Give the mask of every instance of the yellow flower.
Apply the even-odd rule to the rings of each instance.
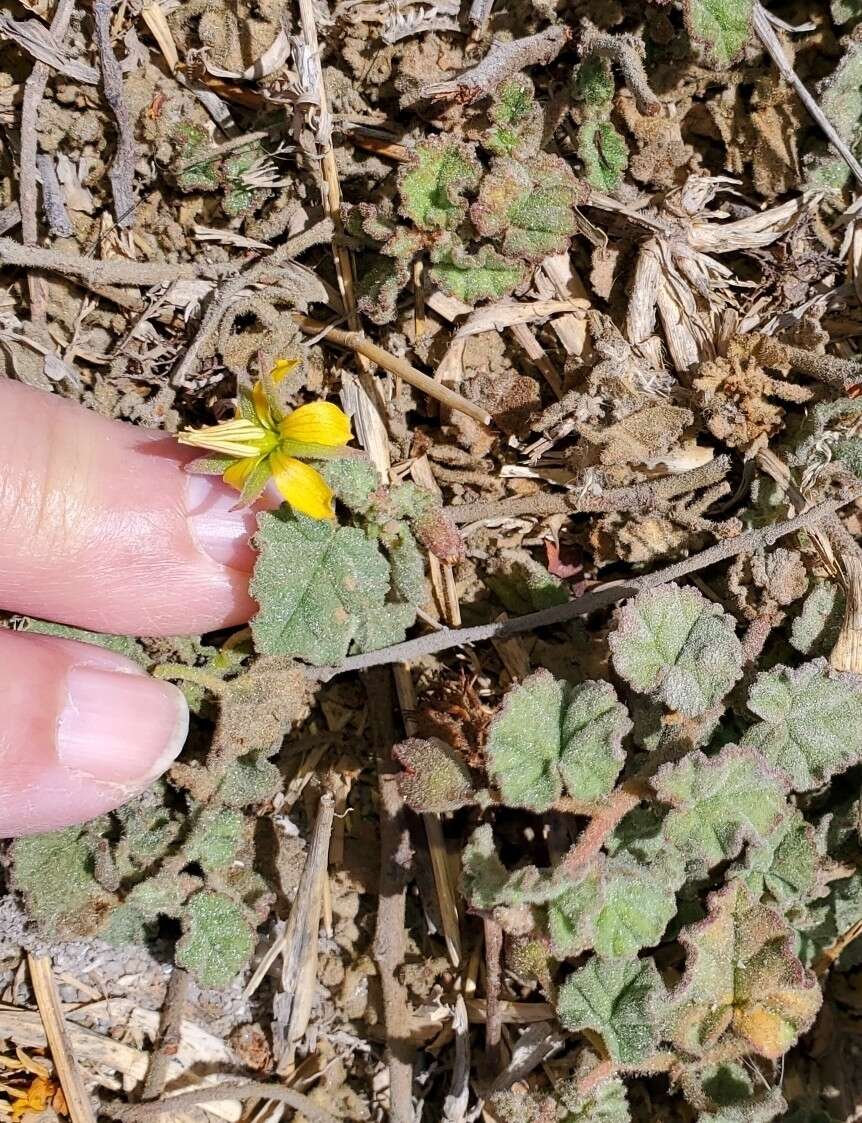
[[[207,449],[217,455],[192,461],[186,470],[209,474],[221,474],[225,481],[240,492],[239,506],[249,504],[258,499],[271,477],[283,497],[296,511],[316,519],[334,518],[333,494],[318,470],[303,461],[324,459],[351,454],[344,447],[352,437],[350,420],[336,404],[324,401],[312,402],[284,415],[259,381],[250,391],[242,387],[235,419],[198,430],[185,430],[177,437],[181,443]],[[280,359],[269,377],[274,382],[280,381],[298,361]]]
[[[15,1099],[11,1106],[12,1120],[19,1120],[28,1113],[40,1113],[44,1111],[57,1090],[56,1084],[49,1078],[38,1076],[33,1079],[28,1088],[17,1091]]]

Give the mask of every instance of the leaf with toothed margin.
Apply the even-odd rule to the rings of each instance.
[[[546,670],[539,670],[508,692],[503,706],[489,726],[486,747],[489,774],[506,804],[539,812],[549,809],[565,790],[578,800],[593,801],[609,794],[626,758],[621,743],[632,726],[625,707],[619,702],[611,683],[592,681],[573,686],[555,678]]]
[[[758,749],[770,764],[786,776],[795,791],[813,790],[862,760],[862,676],[832,671],[825,660],[820,658],[795,669],[779,666],[758,675],[749,693],[747,708],[762,720],[745,733],[741,743]]]
[[[625,140],[610,121],[589,119],[578,129],[577,140],[577,153],[584,166],[584,174],[587,181],[594,187],[602,191],[613,191],[618,187],[628,166],[629,150]]]
[[[441,136],[421,142],[412,152],[410,162],[402,167],[398,180],[401,202],[401,213],[413,221],[422,231],[453,230],[460,224],[466,213],[467,205],[462,193],[475,187],[481,171],[472,147],[455,140]]]
[[[845,606],[845,597],[838,585],[830,581],[822,580],[814,583],[804,601],[800,614],[792,622],[790,642],[796,650],[807,656],[828,656],[837,639],[843,622]]]
[[[572,1030],[590,1029],[600,1035],[612,1060],[628,1065],[643,1063],[654,1053],[660,1039],[660,1024],[665,993],[663,983],[652,960],[604,960],[594,957],[583,967],[569,976],[559,991],[557,1012],[563,1026]]]
[[[221,894],[205,890],[192,895],[184,913],[183,924],[184,934],[176,948],[176,963],[189,971],[202,986],[220,988],[229,985],[250,960],[254,947],[254,934],[240,907],[232,900]]]
[[[475,802],[475,792],[470,772],[463,760],[451,746],[436,738],[410,738],[393,746],[392,753],[405,770],[397,776],[399,790],[405,802],[413,811],[439,813],[453,811]]]
[[[744,883],[736,881],[709,896],[707,918],[684,929],[679,937],[687,953],[686,974],[670,996],[666,1032],[677,1047],[697,1057],[712,1051],[721,1043],[738,1043],[774,1061],[784,1054],[811,1025],[822,1001],[815,977],[792,952],[791,931],[778,913],[754,901]]]
[[[689,716],[697,716],[716,704],[741,676],[743,663],[742,646],[735,633],[732,619],[720,606],[710,603],[694,588],[669,584],[642,592],[620,610],[617,630],[609,637],[614,669],[636,691],[657,696],[670,708]]]
[[[541,107],[536,103],[532,81],[521,72],[501,84],[495,92],[489,114],[493,124],[481,139],[482,146],[495,156],[514,156],[520,159],[530,158],[537,153],[541,145],[544,117]]]
[[[798,810],[793,810],[758,844],[747,847],[744,861],[735,863],[728,872],[728,879],[741,878],[757,900],[766,897],[784,912],[796,905],[803,904],[826,893],[824,859],[814,829]]]
[[[669,763],[660,768],[652,781],[658,800],[672,807],[663,824],[663,837],[685,857],[690,876],[702,875],[719,862],[738,856],[745,842],[760,843],[774,830],[786,812],[786,783],[754,750],[727,744],[716,756],[708,758],[700,751],[692,752],[678,763]]]
[[[404,606],[386,606],[390,585],[390,568],[377,547],[361,530],[299,516],[286,512],[261,514],[255,542],[260,551],[249,590],[261,607],[251,624],[256,650],[263,654],[294,655],[318,666],[343,660],[352,642],[366,650],[374,646],[374,626],[386,623],[388,613]]]
[[[751,1069],[734,1061],[706,1064],[696,1062],[680,1065],[676,1079],[688,1102],[699,1111],[698,1120],[704,1123],[768,1123],[787,1109],[787,1104],[778,1087],[765,1086],[754,1078]]]
[[[457,239],[453,238],[435,249],[431,255],[430,278],[445,292],[471,305],[483,299],[498,299],[511,293],[526,280],[526,268],[522,262],[512,260],[500,255],[488,244],[482,244],[474,254],[468,253],[463,245]]]
[[[504,255],[539,263],[548,255],[566,252],[571,236],[577,228],[574,206],[586,200],[586,190],[563,159],[546,153],[538,153],[526,163],[510,158],[496,159],[483,179],[477,201],[470,207],[470,217],[480,235],[497,240]]]
[[[677,907],[675,894],[685,878],[679,865],[675,870],[668,863],[658,862],[653,867],[637,862],[628,855],[615,858],[597,857],[577,882],[568,881],[562,876],[564,868],[558,869],[550,879],[547,900],[548,929],[554,954],[561,959],[592,949],[605,958],[630,957],[643,948],[658,944]]]
[[[685,0],[683,7],[685,26],[693,41],[703,44],[711,61],[721,67],[726,67],[735,62],[741,55],[752,36],[752,19],[755,0]]]
[[[363,272],[357,283],[357,308],[376,324],[387,324],[395,317],[399,295],[410,278],[409,266],[399,258],[377,255]]]

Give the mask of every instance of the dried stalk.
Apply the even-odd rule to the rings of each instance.
[[[426,831],[443,932],[450,961],[456,969],[460,966],[462,953],[457,898],[451,876],[447,849],[439,814],[426,812],[422,816]],[[394,664],[393,675],[406,733],[411,737],[417,734],[417,725],[413,715],[419,706],[410,670],[402,664]]]
[[[308,334],[324,333],[320,342],[329,342],[341,347],[358,352],[373,362],[401,378],[410,385],[452,409],[457,410],[470,416],[482,424],[489,425],[492,420],[490,414],[479,406],[419,371],[405,360],[393,355],[369,340],[361,333],[328,327],[321,322],[297,315],[296,319],[302,330]]]
[[[109,174],[114,203],[116,226],[126,228],[134,223],[135,204],[133,190],[135,155],[135,144],[127,107],[124,97],[122,71],[112,48],[110,22],[113,0],[93,0],[92,8],[95,34],[101,64],[103,93],[116,121],[118,140],[115,156]]]
[[[281,994],[276,997],[276,1018],[272,1029],[279,1075],[285,1075],[294,1064],[296,1047],[305,1034],[311,1010],[318,959],[318,939],[335,805],[333,794],[327,791],[322,794],[304,868],[281,943],[284,959],[281,982]]]
[[[190,975],[180,967],[174,966],[169,983],[161,1016],[158,1036],[141,1095],[143,1101],[157,1100],[163,1093],[172,1057],[176,1054],[182,1035],[182,1024],[190,986]]]
[[[333,221],[335,235],[331,244],[339,289],[351,332],[361,333],[361,325],[356,307],[353,266],[350,252],[345,243],[342,216],[342,200],[336,160],[330,134],[320,157],[320,169],[322,177],[321,195],[325,213]],[[367,451],[374,454],[374,463],[383,478],[387,479],[390,466],[388,441],[384,439],[386,431],[382,398],[372,378],[364,352],[356,347],[359,358],[359,380],[357,391],[366,398],[369,409],[377,418],[378,438],[370,441]],[[316,28],[317,18],[312,0],[299,0],[300,20],[303,34],[314,68],[317,87],[316,91],[321,119],[328,119],[328,100],[320,62],[320,50]]]
[[[309,678],[325,682],[340,674],[396,662],[412,662],[425,656],[454,648],[564,623],[635,595],[644,589],[657,587],[744,553],[768,548],[787,535],[803,530],[808,531],[846,505],[859,499],[859,491],[854,491],[823,501],[796,516],[768,527],[755,529],[723,541],[688,558],[650,574],[626,581],[618,580],[603,584],[581,597],[561,605],[502,621],[460,629],[446,629],[361,655],[349,657],[336,667],[308,668],[305,672]]]
[[[862,560],[857,555],[842,553],[839,558],[839,563],[843,576],[843,583],[845,598],[845,613],[843,623],[829,659],[831,666],[837,670],[862,674]]]
[[[222,1082],[214,1086],[198,1088],[190,1092],[167,1096],[152,1103],[130,1104],[125,1102],[111,1101],[101,1104],[103,1113],[124,1123],[147,1123],[167,1113],[179,1115],[187,1110],[204,1104],[234,1100],[241,1102],[258,1099],[273,1101],[285,1104],[300,1114],[310,1123],[339,1123],[338,1119],[312,1102],[308,1097],[280,1084],[253,1083],[235,1084]]]
[[[661,510],[669,508],[672,500],[688,492],[713,485],[723,479],[730,467],[728,458],[720,455],[706,464],[674,475],[623,487],[609,489],[598,494],[579,492],[576,483],[571,491],[564,493],[539,493],[523,496],[511,496],[498,500],[450,506],[445,509],[446,515],[457,525],[493,519],[526,516],[542,517],[564,513],[578,514],[626,511]]]
[[[74,232],[68,215],[62,190],[55,169],[53,157],[48,154],[39,154],[36,161],[42,185],[43,211],[51,234],[58,237],[69,237]]]
[[[221,276],[236,273],[236,263],[213,263],[201,262],[184,264],[141,262],[117,259],[105,260],[65,254],[35,246],[22,246],[8,238],[0,237],[0,265],[53,272],[80,279],[89,286],[110,285],[133,285],[146,286],[164,284],[180,279],[201,278],[215,280]]]
[[[39,109],[51,70],[45,62],[37,61],[25,83],[22,106],[20,140],[19,197],[23,246],[36,246],[38,238],[37,211],[37,162],[38,142],[36,129]],[[50,27],[51,35],[56,42],[61,43],[67,31],[75,5],[75,0],[59,0]],[[46,315],[45,296],[41,279],[31,273],[28,277],[31,317],[36,323],[44,323]]]
[[[862,184],[862,166],[795,72],[774,29],[770,16],[759,0],[755,0],[752,17],[753,29],[776,65],[783,78],[792,86],[808,112],[846,163],[859,183]]]
[[[414,1123],[412,1092],[414,1046],[411,1039],[411,1018],[406,989],[398,976],[406,955],[407,935],[405,916],[406,890],[412,864],[412,856],[405,810],[396,781],[397,768],[392,761],[391,747],[395,740],[391,678],[385,670],[374,670],[365,677],[370,722],[377,761],[380,807],[381,864],[378,909],[373,948],[373,955],[379,971],[384,1007],[389,1075],[390,1123]]]
[[[745,338],[757,360],[767,366],[778,368],[787,367],[824,383],[844,393],[862,380],[862,364],[859,360],[824,354],[823,355],[784,343],[770,336],[751,334]]]
[[[486,1052],[486,1059],[489,1069],[496,1074],[501,1066],[501,1051],[502,1019],[500,1007],[501,972],[501,960],[503,944],[503,934],[501,926],[490,917],[485,917],[484,923],[485,960],[486,966],[486,1026],[485,1030]]]
[[[507,42],[493,41],[487,55],[474,67],[462,73],[457,78],[424,85],[420,89],[415,100],[428,99],[454,98],[463,102],[469,102],[493,93],[503,81],[527,67],[538,65],[547,65],[555,59],[571,37],[572,31],[564,24],[556,24],[537,34]]]
[[[84,1085],[82,1073],[76,1056],[71,1047],[64,1020],[61,1001],[50,957],[28,954],[27,959],[32,986],[57,1074],[69,1111],[72,1123],[97,1123],[90,1098]]]

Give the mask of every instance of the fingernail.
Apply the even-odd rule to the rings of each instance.
[[[189,474],[186,497],[189,527],[198,547],[219,564],[250,570],[254,554],[249,545],[249,540],[258,528],[254,511],[247,508],[232,510],[238,499],[237,492],[229,488],[217,478]]]
[[[144,674],[131,674],[90,667],[72,667],[67,678],[67,700],[59,718],[57,730],[57,751],[60,762],[70,769],[100,781],[143,786],[163,773],[181,751],[188,731],[189,710],[183,693],[170,683],[159,681]]]

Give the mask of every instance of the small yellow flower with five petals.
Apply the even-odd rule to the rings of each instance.
[[[344,447],[352,437],[350,418],[332,402],[317,401],[284,414],[262,383],[258,382],[250,389],[241,386],[236,416],[232,420],[197,430],[184,430],[177,436],[180,443],[207,449],[216,455],[200,458],[187,465],[187,471],[206,474],[220,474],[226,482],[240,492],[238,506],[251,504],[259,497],[271,478],[282,496],[294,510],[316,519],[334,518],[333,494],[320,473],[304,461],[356,455]],[[273,382],[280,381],[299,361],[279,359],[270,377]]]

